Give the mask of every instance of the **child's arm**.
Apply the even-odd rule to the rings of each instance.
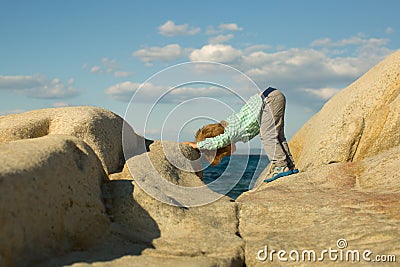
[[[190,146],[196,149],[198,149],[197,142],[184,142],[182,143]]]
[[[209,138],[204,139],[203,141],[197,142],[197,146],[199,149],[203,149],[212,150],[221,148],[225,147],[231,143],[231,138],[230,140],[229,134],[227,130],[225,130],[225,132],[217,136]]]
[[[196,149],[201,149],[212,150],[225,147],[231,143],[229,136],[227,132],[225,132],[217,136],[209,138],[206,138],[205,140],[197,142],[183,142],[183,144],[189,145]]]

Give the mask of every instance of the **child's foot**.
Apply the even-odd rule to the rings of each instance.
[[[267,176],[270,178],[265,179],[264,182],[270,182],[275,180],[281,177],[287,176],[293,174],[295,174],[299,172],[298,169],[290,169],[286,166],[281,167],[275,166],[276,167],[272,167],[270,174]]]

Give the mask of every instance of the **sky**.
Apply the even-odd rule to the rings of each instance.
[[[192,140],[195,131],[204,123],[221,120],[234,111],[238,110],[247,98],[257,91],[272,86],[281,90],[287,98],[285,129],[288,139],[336,93],[349,85],[380,61],[400,48],[400,2],[395,0],[383,0],[267,1],[151,1],[58,0],[12,1],[0,0],[0,116],[44,108],[88,105],[106,108],[125,118],[137,132],[149,138],[181,141]],[[256,140],[250,146],[258,147],[260,141]]]

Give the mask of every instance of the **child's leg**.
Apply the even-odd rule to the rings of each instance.
[[[285,151],[286,157],[287,165],[289,168],[290,169],[294,169],[295,167],[294,160],[289,148],[288,144],[284,135],[284,130],[283,132],[282,130],[283,134],[279,136],[280,145],[282,146],[284,153]]]
[[[279,167],[287,166],[290,168],[294,168],[293,158],[288,147],[284,133],[284,118],[286,102],[285,96],[277,90],[275,90],[268,95],[264,100],[264,106],[261,117],[260,136],[265,151],[271,163]]]

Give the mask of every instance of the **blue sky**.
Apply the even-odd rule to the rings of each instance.
[[[288,137],[292,136],[331,96],[348,85],[378,62],[400,47],[400,3],[394,0],[312,1],[91,1],[39,1],[1,1],[0,18],[0,115],[15,113],[40,108],[85,105],[104,107],[122,116],[127,110],[130,99],[140,86],[154,74],[178,63],[199,61],[214,61],[232,66],[252,79],[261,88],[271,85],[280,88],[287,97],[286,133]],[[229,108],[221,111],[213,103],[204,103],[200,109],[177,111],[165,131],[163,138],[175,139],[174,132],[186,125],[178,139],[191,139],[199,124],[185,124],[182,114],[203,117],[202,110],[207,110],[210,118],[220,120],[232,110],[241,108],[235,99],[230,102]],[[137,100],[133,122],[134,129],[150,138],[159,138],[161,129],[166,119],[161,114],[167,113],[177,107],[177,101],[162,103],[147,129],[144,125],[149,104]],[[207,96],[207,92],[213,92],[209,85],[205,86],[198,85],[195,91],[187,86],[175,94],[177,100],[200,96]],[[149,82],[141,93],[150,97],[163,94],[167,85]],[[232,84],[233,89],[246,98],[249,92]],[[225,99],[221,94],[210,93],[210,98]]]

